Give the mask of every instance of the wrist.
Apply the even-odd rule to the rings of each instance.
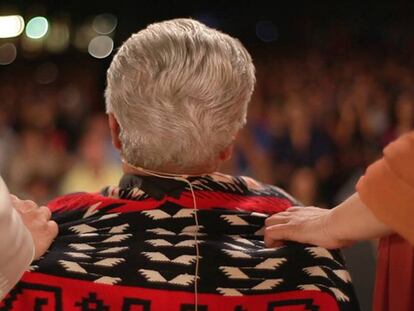
[[[338,248],[351,245],[355,242],[353,239],[346,235],[346,230],[341,229],[341,220],[337,221],[336,209],[334,208],[328,211],[323,217],[322,222],[322,226],[324,235],[329,239],[327,240],[332,241],[335,248]]]

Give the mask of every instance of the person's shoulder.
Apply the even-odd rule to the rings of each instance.
[[[90,206],[99,202],[108,200],[110,199],[99,193],[78,192],[72,193],[59,196],[49,201],[47,205],[49,209],[53,212],[58,210],[65,209],[69,210],[84,206]]]
[[[302,204],[296,199],[284,190],[281,188],[274,185],[263,183],[253,178],[246,176],[235,176],[235,178],[241,183],[245,185],[246,193],[249,199],[248,201],[253,205],[252,208],[253,209],[260,212],[271,213],[280,212],[292,206],[301,206]]]

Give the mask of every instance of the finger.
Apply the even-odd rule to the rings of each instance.
[[[291,225],[284,224],[280,224],[278,225],[274,225],[266,228],[264,233],[264,237],[265,245],[269,247],[278,241],[290,240]]]
[[[269,248],[277,248],[281,247],[285,245],[285,242],[283,241],[272,241],[268,247]]]
[[[286,210],[287,211],[280,212],[276,214],[273,215],[284,216],[289,216],[292,214],[290,212]]]
[[[39,206],[38,212],[40,216],[41,214],[41,217],[47,221],[50,220],[51,216],[51,211],[45,206],[41,206],[40,208]]]
[[[58,231],[58,226],[56,222],[52,220],[50,221],[48,221],[48,231],[50,235],[50,236],[52,239],[56,238],[57,235],[59,230]]]
[[[293,207],[288,207],[290,208],[286,209],[286,211],[291,212],[293,212],[298,211],[303,209],[305,207],[299,206],[291,206]]]
[[[25,201],[19,200],[15,200],[13,203],[14,208],[18,211],[23,214],[29,213],[35,211],[38,207],[38,205],[34,202],[30,200],[23,200]]]
[[[289,222],[290,218],[290,214],[286,214],[282,215],[278,214],[276,214],[272,216],[267,218],[265,221],[265,226],[267,227],[279,224],[285,224]]]

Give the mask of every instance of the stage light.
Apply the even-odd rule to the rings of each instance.
[[[15,45],[12,43],[4,43],[4,44],[0,46],[0,65],[6,65],[10,64],[15,60],[17,55],[17,51]]]
[[[113,40],[109,37],[107,36],[97,36],[91,40],[88,46],[88,51],[90,55],[96,58],[101,59],[106,57],[110,55],[113,50],[114,44]]]
[[[92,26],[94,30],[98,33],[103,35],[112,33],[115,29],[117,25],[117,17],[111,14],[100,14],[94,18]]]
[[[270,21],[258,21],[256,25],[256,34],[259,39],[265,42],[272,42],[277,40],[278,36],[278,32],[276,26]]]
[[[33,18],[27,23],[26,28],[26,36],[32,39],[39,39],[43,37],[47,34],[49,26],[48,20],[44,17],[39,16]]]
[[[8,16],[0,16],[0,38],[10,38],[18,36],[23,32],[24,28],[24,20],[21,16],[17,15],[12,15]]]

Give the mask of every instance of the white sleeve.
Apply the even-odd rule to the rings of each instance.
[[[20,216],[15,209],[11,206],[9,194],[5,185],[0,177],[0,300],[8,293],[19,280],[30,265],[34,257],[34,246],[31,234],[30,233],[23,223]]]

